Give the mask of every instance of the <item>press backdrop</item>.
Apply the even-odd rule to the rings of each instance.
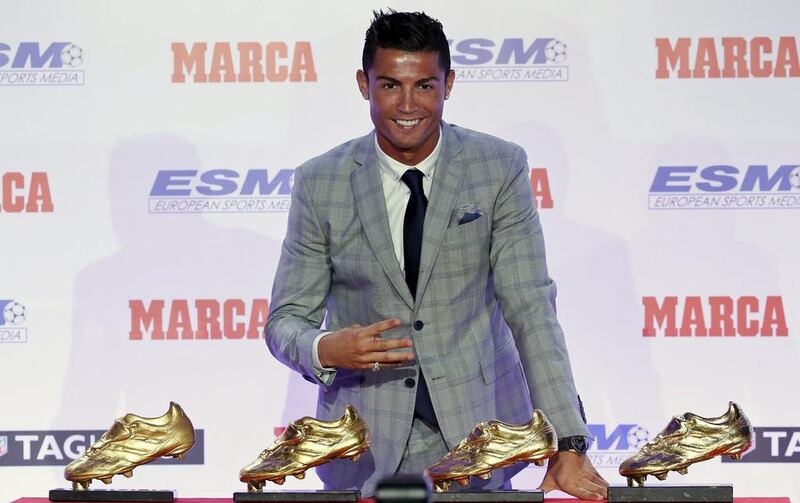
[[[514,141],[527,149],[536,201],[544,226],[550,271],[558,286],[558,313],[565,330],[576,379],[596,442],[589,453],[610,483],[624,484],[615,467],[680,413],[720,416],[732,399],[740,404],[758,431],[758,449],[739,464],[711,460],[692,467],[687,477],[670,474],[670,483],[733,482],[736,496],[799,496],[800,429],[797,401],[800,276],[797,259],[800,198],[798,5],[795,1],[394,2],[150,1],[0,1],[0,365],[0,498],[38,496],[63,485],[62,468],[125,412],[157,417],[173,399],[182,405],[203,437],[185,463],[138,468],[132,480],[115,477],[112,488],[175,488],[180,496],[224,496],[241,489],[237,470],[259,454],[290,419],[313,413],[316,388],[271,359],[261,335],[286,222],[294,168],[305,160],[372,129],[367,106],[355,87],[363,39],[373,8],[423,9],[444,23],[458,77],[445,111],[445,120]],[[516,487],[537,487],[544,471],[531,466],[514,479]],[[312,475],[285,487],[317,488],[320,481]]]

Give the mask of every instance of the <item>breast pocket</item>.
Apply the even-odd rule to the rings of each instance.
[[[489,251],[489,234],[488,217],[484,215],[465,224],[451,226],[446,231],[442,247],[442,254],[446,264],[451,268],[464,269],[473,269],[488,261]]]

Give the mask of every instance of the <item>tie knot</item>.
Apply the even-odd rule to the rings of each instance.
[[[410,189],[412,194],[424,194],[423,183],[422,185],[423,174],[420,170],[416,169],[409,169],[402,175],[401,179]]]

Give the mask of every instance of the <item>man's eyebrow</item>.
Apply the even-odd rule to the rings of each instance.
[[[400,84],[401,82],[397,79],[387,76],[378,75],[375,80],[384,80],[393,83]],[[417,81],[416,84],[423,84],[432,81],[439,81],[440,79],[436,76],[430,76]]]

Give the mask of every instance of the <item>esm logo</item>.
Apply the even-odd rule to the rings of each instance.
[[[531,81],[568,81],[568,67],[564,64],[567,58],[567,44],[550,36],[536,39],[508,38],[498,41],[485,38],[472,38],[457,40],[449,39],[452,64],[458,82],[508,82]]]
[[[657,210],[669,209],[800,209],[800,164],[785,164],[777,166],[771,166],[764,164],[755,164],[743,167],[724,164],[704,165],[663,165],[658,167],[650,187],[648,200],[649,208]]]
[[[649,432],[638,424],[618,424],[611,429],[611,425],[597,424],[587,424],[591,436],[595,439],[587,454],[595,467],[618,467],[625,458],[629,457],[649,440]]]
[[[157,174],[150,192],[149,211],[153,213],[230,213],[263,212],[287,212],[290,206],[294,175],[294,169],[269,170],[263,169],[252,169],[242,173],[231,169],[214,169],[205,171],[191,170],[161,170]]]
[[[28,341],[28,332],[25,326],[27,319],[28,313],[25,305],[13,299],[0,299],[0,343],[24,343]]]
[[[46,45],[38,42],[21,42],[15,47],[9,44],[0,42],[0,85],[22,86],[41,85],[84,85],[84,71],[76,68],[83,64],[85,58],[83,49],[71,42],[54,42]]]
[[[760,36],[748,39],[741,37],[722,37],[678,38],[673,41],[667,38],[656,38],[655,43],[658,54],[658,64],[655,74],[656,79],[666,79],[671,77],[700,79],[709,78],[771,78],[800,77],[800,61],[796,37],[789,36],[774,38]]]

